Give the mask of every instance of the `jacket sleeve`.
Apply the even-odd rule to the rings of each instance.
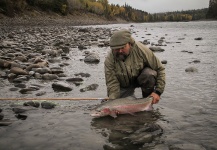
[[[156,87],[155,89],[157,94],[161,95],[164,91],[165,85],[165,69],[161,62],[149,48],[144,45],[143,46],[140,42],[139,45],[141,46],[139,46],[143,53],[145,58],[144,57],[145,63],[145,65],[149,66],[149,67],[157,72]]]
[[[111,99],[115,99],[120,97],[120,85],[118,80],[115,74],[114,60],[111,58],[113,57],[111,53],[110,53],[106,59],[104,63],[105,75],[106,82],[107,88],[107,94],[110,100]]]

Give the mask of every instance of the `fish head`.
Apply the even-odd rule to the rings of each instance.
[[[100,109],[96,109],[94,110],[89,114],[93,117],[97,117],[96,118],[110,115],[111,111],[109,108],[104,108]]]

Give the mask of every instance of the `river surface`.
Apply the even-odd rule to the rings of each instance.
[[[166,69],[166,87],[159,103],[154,106],[154,112],[145,112],[139,113],[135,116],[129,115],[122,115],[115,119],[108,117],[98,119],[94,119],[89,116],[89,111],[95,104],[99,104],[101,101],[59,101],[60,106],[51,110],[34,110],[25,121],[18,120],[8,127],[0,127],[0,149],[62,149],[85,150],[118,149],[172,149],[173,146],[185,149],[202,149],[213,150],[217,149],[217,67],[216,63],[217,59],[217,21],[202,21],[200,22],[173,22],[151,23],[127,24],[120,24],[93,26],[95,28],[99,27],[115,29],[126,28],[132,30],[134,39],[141,41],[147,40],[151,43],[158,43],[159,38],[163,37],[165,46],[160,46],[166,51],[158,53],[154,53],[162,60],[167,60]],[[91,72],[91,77],[86,79],[85,83],[90,84],[96,82],[99,86],[96,91],[90,91],[82,93],[76,87],[72,92],[64,93],[55,93],[49,89],[44,89],[49,93],[46,97],[93,97],[101,98],[106,97],[106,89],[103,68],[103,63],[109,47],[100,48],[92,46],[92,50],[99,53],[101,57],[99,64],[87,64],[79,60],[81,55],[76,52],[70,52],[71,59],[68,67],[64,68],[67,74],[72,74],[76,72]],[[127,139],[134,134],[146,124],[153,123],[160,125],[164,132],[155,138],[151,142],[140,144]],[[7,93],[7,87],[5,86],[1,93],[1,97],[22,97],[15,94]],[[198,72],[186,72],[185,69],[189,67],[197,68]],[[1,106],[7,107],[10,102],[1,101]],[[136,96],[141,97],[140,89],[136,89]],[[202,40],[196,40],[194,39],[202,36]],[[43,81],[41,84],[47,85]]]

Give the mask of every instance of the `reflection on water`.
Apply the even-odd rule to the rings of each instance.
[[[163,129],[155,122],[162,117],[160,113],[156,110],[154,111],[146,112],[142,112],[136,113],[136,116],[130,115],[120,115],[116,118],[114,120],[111,116],[99,118],[94,118],[91,123],[91,126],[93,130],[107,138],[107,142],[109,143],[105,145],[102,147],[106,150],[115,149],[121,150],[119,149],[128,150],[143,148],[150,149],[153,147],[163,142],[160,137],[163,133]]]

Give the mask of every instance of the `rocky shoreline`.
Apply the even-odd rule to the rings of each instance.
[[[113,20],[109,20],[104,17],[89,13],[77,14],[76,13],[73,15],[62,16],[53,13],[51,14],[44,13],[36,16],[32,16],[27,13],[24,15],[20,15],[16,16],[13,18],[7,17],[3,15],[0,14],[0,26],[20,26],[24,25],[37,26],[46,26],[50,25],[61,26],[73,26],[92,25],[96,25],[111,24],[124,23],[128,23],[127,21],[119,18],[114,18]]]

